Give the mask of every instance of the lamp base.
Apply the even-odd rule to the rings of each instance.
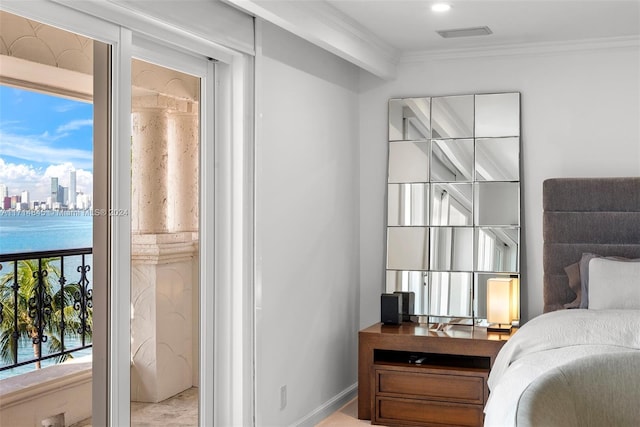
[[[512,325],[510,324],[502,324],[492,323],[494,324],[490,324],[487,328],[487,332],[495,332],[506,333],[510,333],[512,329]]]

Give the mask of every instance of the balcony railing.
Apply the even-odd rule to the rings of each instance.
[[[92,248],[6,254],[0,254],[0,372],[31,364],[39,368],[42,361],[60,362],[72,356],[75,352],[91,348],[92,324],[92,276],[91,272]]]

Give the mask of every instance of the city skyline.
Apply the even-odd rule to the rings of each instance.
[[[59,184],[58,177],[50,177],[51,191],[49,196],[44,200],[37,200],[31,197],[29,190],[24,190],[19,193],[11,194],[7,186],[0,182],[0,209],[16,209],[20,210],[31,209],[42,209],[43,204],[48,209],[58,209],[62,208],[75,209],[87,209],[91,207],[92,203],[92,194],[77,191],[75,179],[76,175],[76,170],[69,171],[69,186],[65,187]]]
[[[59,177],[61,185],[70,187],[69,172],[76,171],[76,191],[86,194],[92,194],[93,180],[92,170],[93,166],[92,129],[93,104],[0,85],[0,183],[7,187],[9,195],[21,195],[23,191],[28,191],[32,200],[45,201],[50,195],[50,178]]]
[[[37,198],[32,196],[31,189],[28,188],[11,190],[10,187],[1,182],[0,183],[0,202],[4,197],[23,196],[27,192],[30,201],[38,201],[45,202],[49,197],[53,197],[51,191],[43,198]],[[78,196],[76,195],[82,194],[91,196],[91,192],[78,191],[77,186],[75,192],[72,191],[73,187],[71,176],[76,171],[72,170],[70,173],[69,185],[65,186],[58,184],[60,187],[69,190],[69,197],[65,199],[71,204],[75,202],[73,195]],[[57,178],[60,183],[59,177],[47,177],[51,182]]]

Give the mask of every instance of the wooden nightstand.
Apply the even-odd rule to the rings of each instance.
[[[434,425],[483,426],[483,409],[488,397],[487,378],[496,356],[510,335],[488,332],[483,328],[464,326],[450,326],[444,331],[430,331],[426,325],[405,323],[401,325],[388,325],[376,324],[359,332],[358,417],[362,419],[371,419],[372,423],[396,426],[425,426]]]

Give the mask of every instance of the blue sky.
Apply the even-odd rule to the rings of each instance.
[[[45,200],[50,190],[50,177],[59,176],[60,185],[68,186],[68,171],[76,169],[78,190],[90,194],[92,182],[92,124],[93,104],[0,85],[0,183],[9,186],[9,195],[19,194],[24,190],[29,191],[31,200]]]

